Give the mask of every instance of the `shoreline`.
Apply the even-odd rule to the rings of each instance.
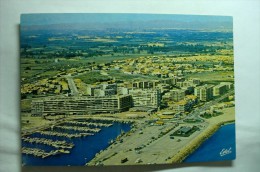
[[[156,162],[167,163],[181,163],[190,155],[201,146],[204,142],[215,134],[222,126],[230,124],[235,122],[234,107],[229,108],[223,109],[224,113],[225,114],[207,119],[206,118],[204,123],[204,127],[201,131],[194,135],[188,138],[182,140],[182,145],[175,140],[178,145],[173,148],[165,149],[159,153],[155,151],[149,151],[150,148],[158,149],[158,144],[160,141],[164,144],[172,144],[174,141],[168,138],[169,134],[164,135],[166,136],[159,137],[161,131],[165,131],[170,124],[170,123],[165,126],[152,126],[145,124],[144,120],[138,120],[123,118],[112,118],[108,116],[76,116],[56,121],[51,124],[45,125],[45,127],[59,123],[67,122],[73,120],[79,119],[83,119],[106,120],[123,123],[127,123],[131,125],[131,131],[119,135],[105,148],[96,153],[96,154],[90,161],[85,163],[85,165],[90,166],[94,166],[99,161],[107,165],[113,164],[117,165],[121,164],[121,159],[126,156],[126,152],[129,160],[126,164],[128,165],[133,164],[143,164]],[[141,154],[140,154],[135,151],[131,151],[139,147],[143,145],[143,144],[147,146],[142,147]],[[141,156],[144,163],[138,163],[134,162]],[[143,140],[142,142],[138,143],[131,141],[136,139]],[[153,137],[158,139],[152,141],[148,141]],[[125,144],[130,145],[126,151]],[[161,152],[164,156],[163,157],[159,156]],[[144,131],[148,135],[142,135]],[[147,152],[147,154],[142,154],[142,152]],[[143,132],[141,134],[139,130]],[[157,140],[160,138],[162,140]],[[147,131],[143,130],[146,129]]]
[[[235,120],[229,120],[227,121],[220,122],[212,126],[211,126],[198,136],[199,137],[192,141],[191,142],[191,143],[187,145],[183,148],[175,155],[170,159],[171,163],[181,163],[190,155],[201,146],[201,144],[205,142],[208,139],[214,135],[222,126],[230,124],[235,123]]]

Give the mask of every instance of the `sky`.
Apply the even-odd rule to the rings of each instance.
[[[24,25],[45,25],[56,24],[89,23],[102,23],[125,22],[147,21],[156,20],[160,20],[175,21],[179,22],[183,21],[188,22],[228,22],[232,23],[232,17],[228,16],[214,16],[184,15],[162,14],[117,14],[109,13],[111,14],[93,13],[68,13],[64,14],[60,13],[55,13],[49,14],[45,13],[47,14],[22,14],[21,17],[21,24]]]

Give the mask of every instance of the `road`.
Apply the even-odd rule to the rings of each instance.
[[[67,75],[67,76],[64,77],[68,80],[68,84],[71,91],[71,95],[74,96],[79,96],[79,93],[77,88],[72,77]]]
[[[212,106],[216,104],[220,101],[224,99],[233,94],[234,94],[234,90],[232,90],[227,93],[209,102],[207,102],[202,106],[197,108],[188,115],[184,120],[187,118],[193,117],[196,118],[200,118],[199,116],[201,112],[202,112],[208,109]]]

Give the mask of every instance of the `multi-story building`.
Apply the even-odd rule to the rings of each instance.
[[[107,96],[116,95],[116,90],[112,89],[103,89],[105,90],[101,89],[95,89],[94,92],[94,96],[96,97]]]
[[[100,89],[100,86],[92,85],[87,85],[86,94],[90,96],[94,96],[94,93],[96,89]]]
[[[136,107],[145,107],[158,108],[160,107],[161,97],[160,91],[155,89],[131,89],[133,90],[129,90],[129,94],[132,96],[133,106]]]
[[[198,99],[197,96],[193,95],[186,95],[184,99],[189,102],[189,103],[191,107],[197,104],[198,103]]]
[[[133,82],[133,88],[142,88],[146,89],[149,88],[153,88],[153,83],[149,81],[135,81],[137,82]]]
[[[176,78],[164,78],[166,79],[162,79],[160,82],[164,84],[175,85],[176,83]]]
[[[130,89],[123,87],[118,87],[117,90],[117,94],[120,95],[128,95],[129,93],[128,89],[129,90]]]
[[[185,95],[185,90],[181,89],[178,89],[174,90],[170,90],[170,92],[165,93],[165,96],[164,94],[163,99],[177,102],[184,99]]]
[[[143,89],[154,88],[161,82],[158,80],[153,80],[151,81],[136,81],[132,83],[132,88],[141,88]]]
[[[189,105],[188,101],[184,100],[182,100],[173,104],[172,108],[175,113],[183,113],[188,111],[190,106]]]
[[[112,89],[116,91],[117,89],[117,84],[115,83],[111,84],[103,84],[99,85],[102,87],[100,88],[104,90],[107,89]]]
[[[200,101],[208,101],[212,99],[213,97],[213,87],[215,86],[211,85],[207,85],[207,84],[202,86],[196,87],[195,87],[194,91],[194,95],[198,97]]]
[[[170,85],[168,84],[161,84],[163,83],[159,84],[156,86],[156,89],[159,89],[161,93],[168,92],[170,89]]]
[[[190,80],[194,83],[192,84],[199,85],[201,84],[200,79],[194,78]]]
[[[232,89],[234,88],[234,84],[230,82],[221,82],[220,85],[225,85],[227,90]]]
[[[99,85],[88,85],[87,88],[87,95],[92,96],[98,97],[103,96],[107,96],[116,95],[117,93],[117,84],[101,84]]]
[[[224,94],[227,90],[227,89],[226,85],[219,84],[219,85],[214,86],[213,89],[213,96],[218,96]]]
[[[173,113],[182,113],[190,111],[192,107],[198,103],[198,100],[196,96],[192,95],[186,95],[184,99],[177,102],[171,102],[168,104],[170,108],[171,109],[175,112]]]
[[[123,95],[121,96],[114,96],[96,97],[92,96],[72,98],[51,99],[37,100],[33,100],[31,106],[31,111],[32,115],[59,114],[84,114],[89,113],[87,114],[100,113],[112,113],[124,111],[128,110],[132,105],[132,103],[131,96],[127,95]]]

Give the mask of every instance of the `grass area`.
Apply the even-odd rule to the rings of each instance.
[[[233,82],[234,80],[235,79],[230,76],[234,76],[234,72],[232,71],[217,71],[213,72],[206,72],[190,74],[186,75],[187,77],[194,78],[198,78],[202,81],[204,81],[208,82],[208,81],[212,82],[216,81],[220,82],[218,81],[226,81]]]
[[[21,100],[21,105],[20,103],[21,107],[21,111],[27,111],[31,110],[31,105],[32,99],[23,99],[25,100]]]
[[[137,74],[130,75],[132,74],[126,74],[118,70],[112,70],[108,72],[109,75],[114,78],[115,77],[116,79],[128,81],[126,80],[141,80],[145,79],[147,80],[158,79],[158,77],[154,76],[149,76]]]
[[[45,125],[51,123],[50,121],[46,120],[45,120],[41,117],[31,117],[30,114],[23,114],[21,118],[21,126],[22,130],[35,128],[36,127],[40,127]]]
[[[93,84],[97,82],[101,82],[110,80],[111,78],[108,76],[101,75],[100,72],[96,71],[93,71],[89,72],[86,74],[75,77],[75,79],[81,79],[82,81],[83,82],[87,84]]]
[[[49,78],[47,77],[52,77],[58,74],[60,72],[56,70],[52,70],[54,71],[47,71],[40,74],[40,76],[45,78],[45,77]]]
[[[125,55],[121,53],[114,53],[114,55],[106,55],[91,57],[87,57],[89,58],[84,59],[84,61],[88,62],[103,63],[110,62],[114,60],[123,60],[131,58],[137,58],[143,56],[151,56],[148,54],[127,54]]]

